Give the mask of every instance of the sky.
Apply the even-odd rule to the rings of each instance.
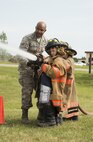
[[[28,34],[32,33],[35,31],[35,27],[38,21],[45,21],[47,25],[47,30],[45,34],[45,36],[49,39],[53,38],[57,38],[60,40],[65,41],[69,43],[71,47],[77,51],[77,55],[76,57],[80,58],[85,56],[85,51],[93,51],[93,0],[0,0],[0,34],[3,30],[7,34],[8,40],[9,45],[14,46],[12,47],[18,48],[23,37]]]

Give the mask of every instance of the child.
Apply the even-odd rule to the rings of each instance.
[[[43,126],[52,126],[58,124],[60,119],[59,118],[60,113],[65,101],[64,102],[65,98],[64,90],[66,79],[66,71],[67,65],[65,61],[62,57],[61,54],[62,50],[58,50],[63,47],[62,46],[60,42],[58,40],[54,39],[53,39],[49,41],[46,47],[46,51],[50,54],[50,57],[52,61],[53,62],[48,64],[44,63],[41,68],[42,70],[42,74],[40,78],[40,86],[38,101],[39,114],[38,115],[38,125],[42,127]],[[65,46],[64,43],[63,46]]]

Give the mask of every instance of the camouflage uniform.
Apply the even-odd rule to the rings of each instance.
[[[21,58],[20,57],[19,64],[20,62],[19,67],[19,83],[21,84],[22,88],[22,107],[20,108],[25,109],[30,109],[28,108],[32,107],[32,95],[31,97],[34,88],[35,80],[34,81],[35,72],[33,68],[32,67],[28,67],[27,65],[27,61],[29,60]],[[28,35],[24,37],[23,38],[20,45],[20,49],[21,49],[34,54],[38,53],[42,53],[40,52],[44,51],[45,46],[47,43],[47,41],[43,35],[42,38],[39,38],[39,41],[36,37],[35,31],[34,33]]]

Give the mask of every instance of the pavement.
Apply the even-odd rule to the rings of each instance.
[[[0,64],[1,67],[18,67],[18,64]]]
[[[79,68],[75,68],[75,70],[80,71],[84,71],[89,72],[89,69],[85,69]],[[90,71],[93,72],[93,69]]]

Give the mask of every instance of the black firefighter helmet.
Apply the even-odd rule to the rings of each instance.
[[[57,38],[53,38],[53,39],[48,40],[48,42],[45,48],[46,52],[49,52],[50,48],[56,47],[60,47],[61,45],[61,44]]]
[[[49,49],[54,47],[58,49],[58,50],[62,48],[66,49],[67,47],[68,49],[68,44],[67,46],[66,42],[61,41],[61,42],[56,38],[52,38],[54,39],[50,39],[47,44],[45,48],[45,50],[49,55],[50,51],[51,50]]]

